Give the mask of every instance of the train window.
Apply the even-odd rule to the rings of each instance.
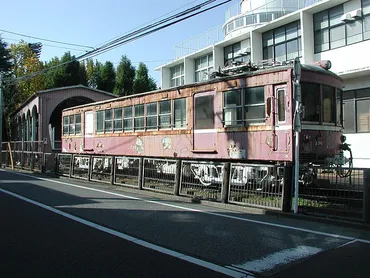
[[[336,106],[335,87],[324,86],[322,87],[323,103],[323,122],[328,123],[336,123],[335,119],[336,113]]]
[[[81,114],[76,114],[75,117],[75,133],[77,134],[81,134]]]
[[[122,108],[115,108],[114,111],[114,118],[113,120],[114,124],[114,128],[113,126],[114,131],[122,131]]]
[[[336,109],[337,114],[336,117],[336,121],[338,126],[342,126],[342,113],[343,115],[342,106],[342,91],[338,89],[337,88]]]
[[[277,92],[278,110],[278,122],[284,122],[285,120],[285,90],[281,89],[280,88]]]
[[[97,111],[96,114],[96,132],[103,132],[104,130],[104,111]]]
[[[195,100],[195,129],[213,129],[214,127],[214,96],[212,95],[205,95],[207,96],[196,97]]]
[[[177,128],[182,128],[186,127],[186,98],[182,98],[178,99],[175,99],[174,102],[174,127]]]
[[[171,127],[171,104],[170,100],[167,100],[159,102],[159,127],[160,129],[169,128]]]
[[[224,116],[225,126],[237,125],[242,123],[243,119],[242,118],[242,98],[241,91],[240,89],[238,90],[234,90],[225,92],[224,95]]]
[[[134,129],[137,130],[143,130],[144,128],[144,104],[139,104],[141,105],[135,105],[134,108]]]
[[[306,83],[302,82],[301,84],[303,112],[302,121],[315,122],[319,122],[320,120],[320,85],[311,83]]]
[[[133,110],[132,106],[128,106],[130,107],[124,107],[123,111],[124,113],[124,130],[132,130],[133,128],[133,115],[132,110]]]
[[[250,88],[246,88],[245,90],[244,99],[245,106],[244,107],[244,111],[245,119],[246,123],[255,123],[264,122],[265,120],[265,98],[264,87],[254,87]]]
[[[113,114],[112,109],[107,109],[106,111],[105,109],[105,114],[104,125],[105,123],[104,130],[106,132],[112,132],[113,128],[113,124],[112,123],[113,119],[113,115],[111,114]]]
[[[157,102],[152,102],[154,103],[148,103],[146,106],[146,127],[148,130],[153,129],[157,129]]]
[[[70,115],[69,118],[69,133],[70,135],[74,135],[75,133],[75,115]]]
[[[63,119],[63,135],[68,135],[69,133],[69,118],[68,116],[64,116]]]

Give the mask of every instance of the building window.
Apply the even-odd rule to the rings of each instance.
[[[212,53],[203,56],[199,58],[195,59],[195,82],[204,81],[209,79],[209,74],[212,72],[213,68],[213,55]]]
[[[115,108],[114,111],[114,131],[122,131],[122,108]]]
[[[178,99],[175,99],[174,102],[174,128],[185,128],[186,126],[186,102],[186,98],[182,98]]]
[[[231,65],[231,64],[233,61],[238,62],[248,62],[250,59],[250,54],[241,54],[240,51],[242,50],[241,47],[241,42],[237,42],[224,48],[224,65],[226,66]]]
[[[180,65],[175,66],[170,69],[171,73],[171,87],[180,86],[184,84],[184,64],[180,64]]]
[[[144,130],[144,104],[134,105],[134,129],[137,130]]]
[[[263,123],[265,120],[265,96],[264,87],[251,87],[253,88],[240,89],[228,91],[224,92],[224,106],[223,110],[224,116],[224,126],[231,126],[247,124],[254,123]]]
[[[273,59],[278,62],[293,60],[297,57],[302,57],[301,41],[301,37],[300,20],[280,27],[269,31],[262,34],[263,40],[263,59]]]
[[[365,88],[367,89],[363,89],[352,91],[343,92],[343,111],[344,133],[355,133],[370,132],[370,88]]]
[[[167,100],[159,102],[159,128],[162,129],[171,128],[171,102],[170,100]]]
[[[124,118],[124,131],[129,131],[133,130],[133,108],[132,106],[128,106],[123,108]]]
[[[157,102],[152,102],[154,103],[148,103],[146,106],[147,111],[146,118],[146,129],[150,130],[153,129],[157,129],[158,125],[157,120]]]
[[[314,31],[315,35],[314,37],[315,53],[333,49],[359,42],[370,38],[370,0],[362,0],[362,8],[363,16],[358,18],[352,18],[352,20],[342,21],[340,17],[344,15],[343,5],[339,5],[330,9],[314,14]]]

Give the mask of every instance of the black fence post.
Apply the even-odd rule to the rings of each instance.
[[[21,165],[20,166],[22,170],[24,166],[24,149],[25,143],[23,138],[22,137],[21,152],[21,157],[20,161]]]
[[[144,178],[144,161],[143,157],[140,157],[139,159],[139,163],[138,180],[138,189],[141,190],[142,190],[143,186]]]
[[[91,181],[93,169],[93,156],[91,155],[89,155],[89,162],[88,173],[87,180],[90,181]]]
[[[224,203],[228,203],[228,196],[230,183],[230,179],[231,163],[229,162],[225,162],[223,166],[223,175],[221,193],[221,202]]]
[[[293,166],[289,163],[284,166],[284,178],[282,193],[282,211],[285,212],[290,212],[292,207],[292,197],[293,177]]]
[[[54,170],[56,175],[60,174],[59,173],[59,163],[58,154],[55,154],[54,161],[55,161]]]
[[[114,185],[115,184],[115,180],[116,166],[116,160],[114,156],[112,156],[111,170],[110,177],[110,181],[111,185]]]
[[[175,179],[174,194],[175,196],[179,196],[180,189],[181,177],[181,170],[182,160],[178,159],[180,160],[176,160],[176,166]]]
[[[364,169],[363,172],[363,209],[364,221],[366,224],[370,224],[370,198],[370,169]]]
[[[70,163],[69,176],[71,178],[73,174],[74,164],[74,156],[75,155],[71,154],[71,159]]]

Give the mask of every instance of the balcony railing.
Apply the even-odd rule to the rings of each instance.
[[[175,56],[175,60],[191,54],[224,40],[226,34],[238,29],[244,28],[247,26],[255,26],[265,24],[294,11],[302,9],[326,0],[273,0],[242,14],[240,3],[235,4],[228,9],[225,14],[225,18],[228,23],[227,25],[222,24],[214,27],[211,29],[183,42],[175,46],[174,52]],[[234,22],[229,20],[235,17],[235,20],[243,18],[243,24],[237,26]],[[254,17],[255,13],[259,15]],[[233,24],[234,28],[231,28]],[[225,32],[223,29],[224,26]],[[240,17],[236,16],[240,15]]]

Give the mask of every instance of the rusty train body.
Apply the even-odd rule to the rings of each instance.
[[[343,149],[345,138],[342,134],[342,93],[343,81],[332,72],[317,65],[299,65],[299,83],[295,82],[297,62],[291,64],[276,66],[228,75],[228,74],[203,82],[144,93],[74,107],[63,110],[62,139],[62,151],[67,153],[136,156],[156,158],[188,159],[214,161],[222,161],[267,164],[285,164],[294,162],[295,116],[299,115],[301,121],[299,137],[299,155],[301,164],[338,165],[344,164]],[[295,96],[297,89],[300,93],[301,103],[297,114]]]

